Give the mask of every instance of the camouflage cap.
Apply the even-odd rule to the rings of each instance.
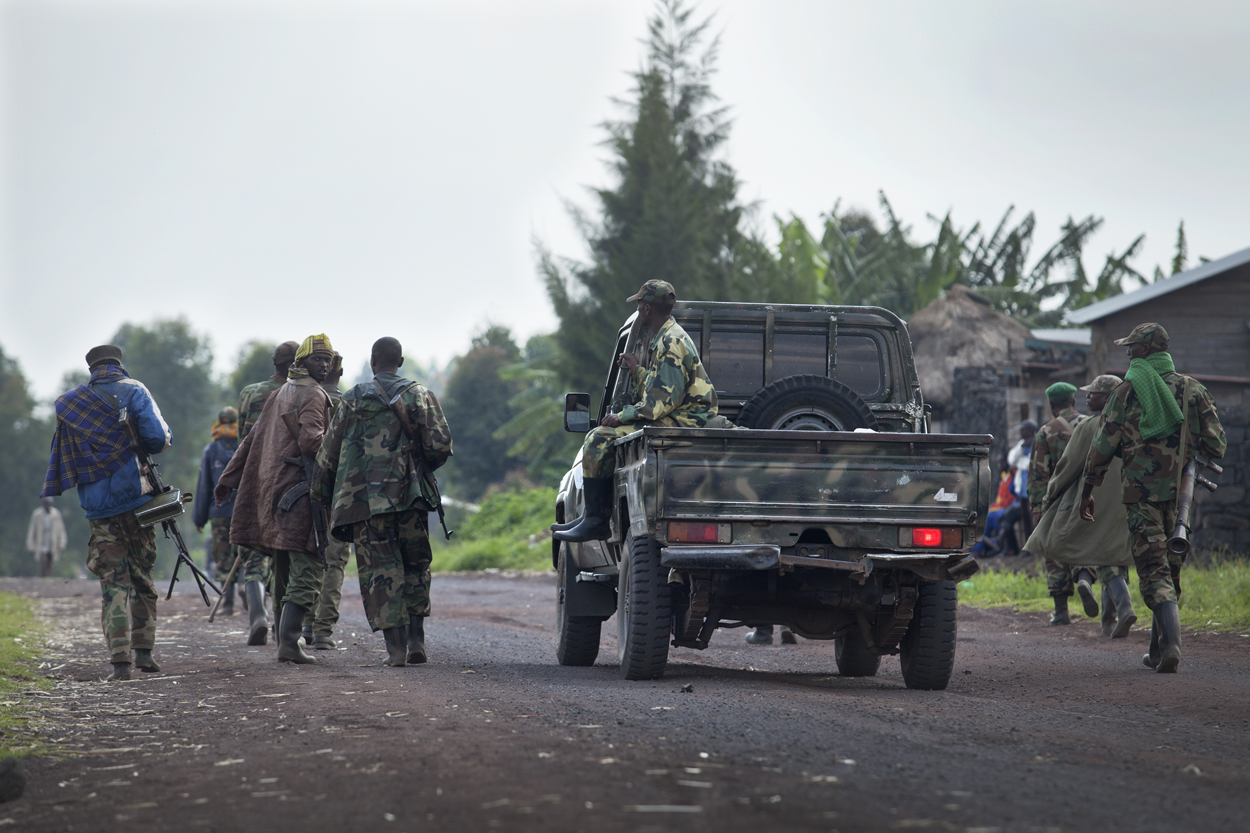
[[[226,406],[220,410],[217,419],[221,423],[237,423],[238,419],[238,411],[234,407]]]
[[[673,286],[666,281],[653,279],[645,282],[636,294],[626,299],[627,302],[641,301],[647,303],[654,303],[658,302],[669,304],[675,302],[675,291]]]
[[[1118,386],[1123,383],[1123,379],[1117,376],[1109,374],[1103,374],[1095,378],[1087,385],[1080,388],[1080,390],[1092,393],[1110,393]]]
[[[1077,389],[1074,385],[1066,382],[1057,382],[1048,387],[1045,392],[1047,397],[1050,402],[1063,402],[1075,396]]]
[[[1144,323],[1136,326],[1128,336],[1114,341],[1115,345],[1124,346],[1136,343],[1147,344],[1161,350],[1166,350],[1169,345],[1169,336],[1162,325],[1155,323]]]
[[[285,365],[292,363],[299,348],[299,344],[293,341],[289,341],[279,344],[276,348],[273,355],[273,362],[275,366]]]
[[[122,351],[120,347],[113,345],[101,345],[92,348],[86,355],[86,361],[89,367],[102,363],[108,363],[121,364],[122,360]]]

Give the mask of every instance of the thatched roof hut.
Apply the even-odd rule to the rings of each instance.
[[[987,299],[960,285],[953,285],[944,295],[913,315],[908,324],[917,371],[925,401],[933,405],[936,418],[942,419],[950,408],[954,370],[965,367],[999,367],[1010,357],[1022,357],[1025,353],[1025,339],[1030,336],[1030,330],[1015,320],[993,309]]]

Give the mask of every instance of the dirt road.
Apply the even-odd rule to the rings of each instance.
[[[947,692],[906,691],[895,659],[888,657],[876,679],[838,678],[831,643],[748,648],[740,631],[719,631],[708,651],[675,650],[664,680],[628,683],[616,677],[614,619],[606,623],[599,666],[561,669],[553,658],[554,578],[436,577],[428,666],[385,668],[381,635],[369,635],[353,582],[345,588],[342,650],[318,653],[318,667],[278,666],[273,647],[246,648],[241,615],[208,624],[200,598],[182,593],[162,606],[157,656],[165,671],[124,684],[99,683],[109,670],[98,629],[97,586],[89,582],[0,580],[0,588],[39,597],[52,629],[47,654],[56,690],[24,699],[40,704],[42,736],[66,756],[30,759],[27,795],[0,808],[0,825],[19,830],[296,830],[300,831],[691,830],[1234,831],[1250,827],[1250,640],[1236,635],[1187,635],[1180,675],[1157,675],[1139,667],[1147,632],[1114,642],[1097,637],[1093,622],[1051,629],[1043,616],[962,610],[956,674]]]

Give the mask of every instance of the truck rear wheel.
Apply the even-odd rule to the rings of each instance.
[[[576,566],[571,559],[568,543],[560,545],[557,561],[557,625],[558,629],[557,656],[559,664],[567,666],[589,666],[594,664],[599,652],[602,620],[596,617],[577,617],[568,615],[566,601],[569,586],[576,580]]]
[[[671,615],[671,599],[667,581],[667,570],[660,564],[660,549],[655,540],[647,536],[635,538],[630,536],[626,541],[619,579],[619,601],[617,613],[618,633],[618,656],[621,676],[630,680],[657,679],[663,675],[668,656]]]
[[[899,646],[902,673],[906,686],[911,689],[940,690],[947,688],[953,669],[956,641],[956,628],[957,594],[955,581],[922,582],[918,585],[918,596],[910,625]]]
[[[794,375],[776,381],[760,390],[744,404],[736,420],[740,426],[755,429],[837,431],[852,431],[858,428],[877,429],[878,423],[868,404],[851,388],[835,380],[816,375]]]
[[[877,674],[881,661],[881,656],[871,651],[859,629],[853,629],[846,634],[835,638],[835,661],[840,675],[846,677],[869,677]]]

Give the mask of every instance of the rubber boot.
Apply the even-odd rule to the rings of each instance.
[[[1111,634],[1112,638],[1122,638],[1126,637],[1137,620],[1127,582],[1122,576],[1116,576],[1107,583],[1107,592],[1113,601],[1116,617],[1115,627]]]
[[[402,667],[406,665],[406,660],[408,644],[408,628],[400,627],[382,629],[383,635],[388,657],[384,664],[393,667]]]
[[[789,627],[782,626],[780,633],[780,640],[781,644],[788,644],[790,645],[797,644],[797,637]]]
[[[1053,597],[1055,609],[1049,620],[1049,625],[1069,625],[1071,622],[1068,607],[1068,597],[1064,595],[1057,595]]]
[[[127,662],[112,662],[113,672],[107,679],[109,681],[128,681],[132,679],[131,674],[131,663]]]
[[[249,612],[249,605],[245,590],[245,584],[236,578],[235,583],[242,608],[245,612]]]
[[[1176,602],[1166,601],[1158,603],[1155,609],[1155,619],[1160,623],[1160,659],[1156,671],[1160,673],[1176,673],[1181,657],[1181,634],[1179,618],[1179,610]]]
[[[313,637],[311,624],[308,626],[303,626],[301,632],[302,637],[305,645],[311,647],[314,639]]]
[[[1078,571],[1077,592],[1082,602],[1085,615],[1090,618],[1099,617],[1099,606],[1092,590],[1093,577],[1085,570]]]
[[[425,645],[424,622],[425,617],[412,615],[410,619],[410,624],[408,630],[408,645],[407,664],[421,664],[429,661]]]
[[[151,673],[161,671],[160,667],[153,658],[151,649],[134,649],[134,666],[145,672]]]
[[[331,636],[315,636],[313,640],[313,647],[318,650],[332,650],[337,647],[335,642]]]
[[[263,583],[258,580],[247,581],[245,586],[248,602],[247,607],[250,619],[249,626],[249,637],[247,642],[249,646],[267,645],[268,623],[266,616],[264,600],[265,593]]]
[[[773,645],[774,628],[771,624],[757,627],[747,633],[745,639],[748,644],[757,645]]]
[[[292,662],[298,664],[317,664],[317,659],[305,653],[300,643],[302,623],[305,610],[301,606],[289,601],[283,604],[278,627],[279,646],[278,651],[278,661],[283,662]]]
[[[224,597],[220,612],[226,616],[234,616],[234,581],[232,580],[230,585],[222,589]]]
[[[1110,594],[1108,586],[1105,583],[1101,592],[1101,624],[1102,636],[1110,638],[1114,634],[1116,623],[1116,609],[1115,604]]]
[[[1142,656],[1142,661],[1143,665],[1153,670],[1157,668],[1159,664],[1161,655],[1160,646],[1160,638],[1161,632],[1158,614],[1155,613],[1152,623],[1150,643],[1148,653]]]
[[[613,486],[613,477],[604,478],[584,478],[583,485],[585,500],[585,513],[570,529],[553,531],[553,537],[558,540],[569,542],[581,542],[607,539],[610,535],[610,515]]]

